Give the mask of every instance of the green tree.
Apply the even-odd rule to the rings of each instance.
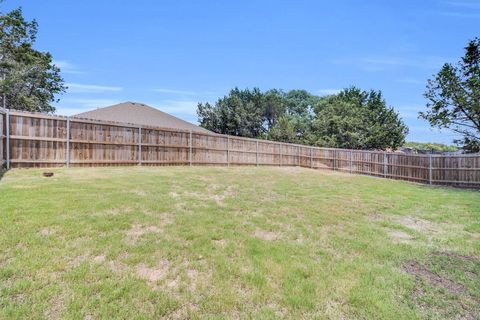
[[[453,141],[462,146],[468,152],[480,152],[480,38],[476,38],[471,40],[465,49],[465,55],[457,65],[446,63],[435,77],[429,80],[424,95],[428,100],[427,107],[427,111],[420,113],[420,117],[429,121],[431,126],[441,128],[448,128],[461,135],[462,139]]]
[[[311,126],[314,116],[313,107],[320,99],[319,97],[311,94],[304,90],[291,90],[281,97],[283,105],[283,112],[278,119],[282,119],[272,127],[270,129],[266,135],[267,139],[278,141],[293,143],[308,143],[310,139],[308,138],[311,130]]]
[[[258,137],[264,133],[264,114],[263,95],[258,88],[242,90],[234,87],[228,95],[218,100],[215,105],[199,103],[197,107],[197,113],[199,120],[201,126],[212,131],[223,134],[227,134],[236,136],[251,137]]]
[[[28,21],[23,18],[21,7],[7,13],[0,12],[0,72],[1,80],[0,84],[1,96],[7,108],[11,108],[29,111],[52,112],[56,109],[50,103],[58,101],[54,96],[65,91],[64,81],[60,75],[60,69],[53,64],[51,54],[47,52],[41,52],[33,49],[38,29],[37,21]]]
[[[316,115],[312,125],[312,131],[309,137],[311,143],[320,146],[357,149],[377,149],[384,150],[388,148],[396,148],[403,145],[408,129],[393,108],[387,106],[380,91],[364,91],[353,87],[343,90],[339,94],[323,97],[315,107]]]

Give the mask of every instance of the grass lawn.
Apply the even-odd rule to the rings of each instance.
[[[277,318],[362,319],[437,319],[450,318],[477,319],[480,311],[480,192],[418,185],[404,182],[325,171],[296,168],[127,167],[109,168],[53,169],[54,177],[43,178],[44,169],[10,170],[0,181],[0,318],[132,319],[237,318],[273,319]]]

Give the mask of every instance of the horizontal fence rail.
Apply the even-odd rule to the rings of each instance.
[[[326,169],[431,184],[480,188],[480,154],[447,156],[439,155],[410,155],[392,152],[322,148],[216,134],[208,134],[175,129],[141,126],[129,124],[0,109],[0,166],[18,168],[25,167],[141,165],[145,166],[160,165],[208,165],[297,166],[318,169]]]

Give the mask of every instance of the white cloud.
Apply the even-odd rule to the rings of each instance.
[[[114,99],[93,99],[71,98],[67,98],[60,101],[57,106],[59,110],[74,109],[79,109],[83,111],[87,111],[89,109],[109,106],[111,105],[120,103],[121,101]]]
[[[426,79],[424,80],[417,79],[413,78],[411,78],[405,77],[407,78],[402,78],[395,80],[400,83],[401,83],[417,85],[426,85],[427,81]]]
[[[176,115],[181,115],[196,116],[196,111],[198,102],[191,100],[164,100],[154,103],[148,105],[156,107],[162,111]]]
[[[458,7],[468,9],[480,9],[480,2],[477,0],[459,0],[461,1],[455,0],[448,0],[450,1],[445,1],[444,3],[450,6]]]
[[[474,19],[480,18],[480,13],[462,12],[440,12],[439,14],[446,16],[452,17],[465,18],[476,18]]]
[[[171,94],[184,95],[195,95],[196,93],[192,91],[180,90],[164,88],[156,88],[158,89],[153,89],[154,92]]]
[[[381,71],[394,68],[410,68],[433,69],[439,68],[445,63],[449,61],[447,58],[435,56],[414,56],[406,57],[392,56],[370,56],[339,59],[334,60],[331,62],[338,64],[344,64],[356,66],[367,71]]]
[[[65,60],[54,60],[53,63],[55,65],[60,68],[60,69],[62,73],[71,74],[85,74],[85,72],[80,70],[79,69],[78,67],[71,63]]]
[[[418,119],[420,110],[421,111],[425,111],[425,106],[416,106],[412,105],[414,106],[403,106],[395,107],[395,110],[399,112],[401,117],[405,119]]]
[[[92,93],[113,92],[118,92],[123,90],[123,88],[121,87],[112,86],[92,85],[84,84],[70,83],[66,83],[67,88],[68,86],[68,91],[71,93]]]
[[[332,95],[337,94],[343,89],[332,89],[324,88],[326,89],[321,89],[317,90],[318,94],[323,95]]]

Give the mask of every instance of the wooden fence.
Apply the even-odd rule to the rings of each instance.
[[[7,167],[96,166],[129,165],[244,165],[261,166],[265,165],[286,166],[297,166],[318,169],[327,169],[432,184],[468,187],[480,187],[480,154],[451,156],[433,155],[411,155],[387,152],[322,148],[215,134],[208,134],[164,128],[139,126],[130,124],[101,121],[0,109],[0,147],[1,163]]]

